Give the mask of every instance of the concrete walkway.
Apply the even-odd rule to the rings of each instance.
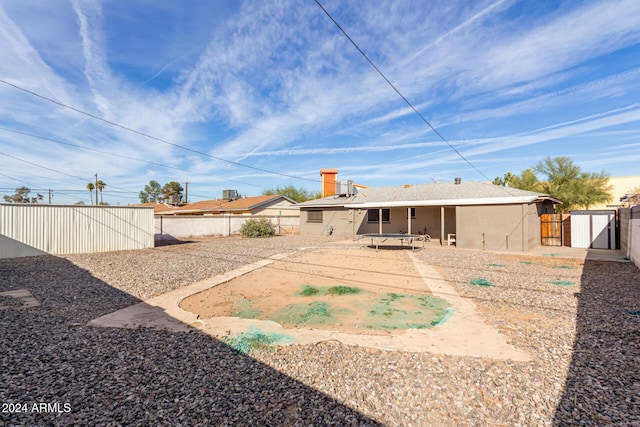
[[[612,261],[627,262],[630,260],[625,257],[621,250],[591,249],[567,247],[545,246],[539,246],[530,251],[527,255],[540,256],[548,256],[566,258],[575,258],[596,261]]]
[[[571,258],[589,260],[629,262],[621,250],[594,249],[576,248],[565,246],[539,246],[528,252],[490,251],[489,252],[501,253],[514,255],[543,256],[547,256],[563,258]],[[333,242],[346,246],[358,247],[369,246],[371,241],[367,239],[355,240],[346,239]],[[445,250],[449,250],[453,251],[457,250],[456,246],[441,245],[438,239],[434,239],[429,242],[425,243],[425,247],[433,249]],[[384,244],[384,248],[399,247],[402,245],[395,241],[389,241]],[[416,244],[416,250],[421,250],[423,243]],[[470,250],[482,250],[480,249],[467,249]]]

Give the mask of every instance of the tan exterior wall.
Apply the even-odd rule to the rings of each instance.
[[[640,176],[621,176],[619,177],[611,177],[609,180],[609,185],[613,186],[612,191],[613,198],[608,202],[596,205],[589,206],[588,210],[595,210],[610,209],[621,204],[620,198],[631,191],[633,189],[640,186]]]
[[[540,221],[535,203],[530,205],[466,206],[457,207],[456,224],[456,242],[457,246],[466,248],[505,251],[526,252],[535,247],[540,245]]]
[[[345,208],[338,208],[306,209],[300,211],[300,230],[301,234],[312,235],[327,235],[330,226],[333,228],[332,236],[354,239],[358,228],[354,224],[360,224],[366,217],[366,210],[350,209]],[[308,212],[322,209],[322,222],[312,222],[308,220]]]
[[[525,231],[525,235],[527,239],[525,251],[528,251],[536,247],[541,246],[541,219],[540,217],[543,212],[538,210],[539,206],[535,204],[531,204],[526,206],[527,217],[528,221],[528,226]],[[552,204],[547,213],[555,212]]]
[[[441,207],[416,207],[416,217],[411,222],[411,232],[415,234],[429,234],[433,240],[446,240],[449,234],[456,234],[456,243],[458,247],[465,248],[520,252],[526,252],[540,245],[540,213],[536,204],[515,205],[475,206],[444,207],[444,234],[441,236],[441,221],[442,211]],[[301,234],[316,235],[327,235],[329,227],[333,228],[333,236],[354,239],[357,235],[380,232],[379,222],[367,222],[367,209],[323,208],[322,222],[308,222],[308,209],[301,210],[300,225]],[[390,208],[390,221],[382,223],[382,233],[408,232],[407,208]]]
[[[300,218],[300,226],[301,234],[318,235],[326,235],[329,227],[334,227],[333,236],[355,239],[357,235],[380,232],[379,222],[367,222],[367,209],[323,208],[323,222],[308,222],[307,209],[301,211]],[[411,233],[416,234],[428,234],[434,239],[440,239],[440,225],[441,211],[440,207],[417,207],[415,217],[411,219]],[[390,222],[382,222],[382,233],[404,233],[408,232],[407,208],[390,208]],[[447,233],[455,233],[456,228],[455,207],[446,207],[445,212],[445,239]]]

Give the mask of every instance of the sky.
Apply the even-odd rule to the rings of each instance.
[[[314,0],[271,1],[207,0],[176,1],[160,0],[0,0],[0,195],[9,195],[23,185],[61,205],[95,201],[85,186],[97,177],[106,183],[102,201],[116,206],[139,203],[138,194],[149,181],[188,183],[189,201],[220,198],[226,188],[247,196],[261,195],[264,190],[291,185],[311,191],[320,190],[320,168],[338,168],[338,178],[373,187],[462,180],[489,181],[508,172],[518,173],[549,156],[568,156],[585,172],[605,172],[612,176],[640,175],[640,2],[636,0],[512,1],[370,1],[318,0],[358,47],[348,39]]]

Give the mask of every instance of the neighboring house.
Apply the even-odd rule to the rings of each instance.
[[[166,240],[205,236],[228,236],[240,233],[242,225],[248,220],[255,217],[266,218],[276,225],[278,234],[290,234],[299,232],[300,212],[294,201],[282,195],[270,195],[232,199],[226,199],[206,200],[187,204],[180,206],[173,206],[162,203],[146,203],[138,206],[153,206],[155,211],[155,240]]]
[[[299,210],[294,201],[282,195],[268,195],[264,196],[246,197],[233,200],[225,199],[205,200],[191,203],[180,206],[173,206],[162,203],[153,202],[137,205],[138,206],[154,207],[154,215],[171,216],[196,215],[203,216],[221,215],[226,214],[260,216],[299,216]]]
[[[628,207],[627,203],[630,201],[627,196],[631,194],[629,193],[640,186],[640,176],[619,176],[617,177],[610,177],[608,182],[611,187],[612,199],[605,203],[601,203],[596,205],[590,205],[586,210],[593,210],[616,209],[620,207]]]
[[[401,233],[426,234],[442,242],[455,239],[457,247],[524,252],[541,245],[541,214],[554,213],[554,205],[560,201],[544,194],[503,187],[487,183],[466,182],[456,179],[456,183],[438,183],[376,188],[353,189],[352,194],[340,194],[298,204],[300,211],[300,234],[321,235],[332,234],[341,237],[355,239],[360,235],[370,233]]]

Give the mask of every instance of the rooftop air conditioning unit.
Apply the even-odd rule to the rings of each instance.
[[[167,203],[171,205],[179,205],[181,201],[182,196],[177,194],[173,194],[175,195],[171,195],[167,196]]]
[[[236,190],[223,190],[223,197],[221,198],[228,200],[234,200],[239,199],[238,191]]]
[[[340,196],[347,197],[351,196],[355,194],[355,189],[353,185],[353,181],[352,180],[348,180],[346,181],[336,181],[336,195]]]

